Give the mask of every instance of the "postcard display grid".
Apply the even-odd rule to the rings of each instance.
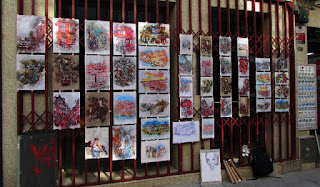
[[[275,58],[275,63],[275,90],[275,112],[289,112],[290,105],[289,100],[289,74],[288,70],[289,64],[288,59]]]
[[[210,36],[200,36],[200,84],[201,106],[201,129],[202,139],[207,139],[214,138],[214,106],[213,87],[214,89],[213,80],[213,68],[212,45],[212,37]]]
[[[141,119],[141,163],[145,163],[166,161],[170,160],[170,47],[169,24],[150,23],[144,22],[138,22],[138,35],[139,53],[138,57],[139,71],[138,75],[139,105],[139,116]]]
[[[297,110],[298,116],[297,114],[298,129],[301,130],[310,130],[317,129],[317,90],[316,69],[316,65],[297,65],[296,72],[297,82],[296,89],[298,94],[296,95],[297,105]]]
[[[220,70],[220,113],[221,117],[232,117],[232,68],[231,47],[231,37],[225,37],[219,36],[219,50]]]
[[[270,62],[270,58],[255,58],[256,72],[256,112],[271,112],[271,103],[272,105],[271,98],[271,81]]]

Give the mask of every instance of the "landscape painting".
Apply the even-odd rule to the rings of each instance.
[[[136,24],[122,23],[118,23],[114,22],[113,25],[113,55],[136,55]]]
[[[113,161],[120,160],[132,159],[136,159],[136,151],[137,153],[136,146],[136,126],[134,125],[126,125],[122,126],[113,126],[112,129],[112,155],[112,159]]]
[[[290,105],[289,100],[290,99],[275,99],[275,112],[289,112]]]
[[[199,121],[186,121],[182,122],[173,122],[173,144],[187,143],[190,142],[196,142],[200,141],[200,140]]]
[[[96,126],[109,126],[110,124],[110,93],[108,92],[86,92],[85,95],[85,126],[89,127]]]
[[[256,67],[256,71],[270,71],[270,58],[255,58]]]
[[[94,54],[109,55],[110,53],[110,22],[108,21],[104,21],[98,20],[100,21],[94,20],[89,20],[85,19],[85,54]]]
[[[139,46],[139,69],[170,69],[170,51],[169,47],[148,46]]]
[[[116,90],[136,90],[136,81],[137,83],[136,76],[136,58],[134,57],[113,57],[113,89]]]
[[[170,118],[142,118],[141,121],[141,140],[148,140],[165,139],[169,139],[170,137]]]
[[[56,18],[53,18],[53,22],[52,25],[53,29],[52,33],[53,37],[53,53],[79,53],[79,19]]]
[[[92,159],[109,158],[109,128],[107,127],[96,127],[94,128],[85,128],[85,159]]]
[[[170,91],[170,76],[169,71],[165,70],[139,70],[139,93],[169,93]]]
[[[107,56],[86,55],[85,56],[85,89],[88,90],[109,90],[110,88],[110,76],[109,78],[110,72],[110,58],[111,57]]]
[[[170,139],[167,139],[165,140],[144,141],[141,141],[141,163],[149,163],[154,162],[169,161],[170,159]]]
[[[144,94],[140,94],[139,105],[139,117],[166,117],[170,116],[170,95],[168,94],[150,94],[146,95]]]
[[[114,120],[114,125],[133,124],[137,123],[137,111],[136,96],[136,92],[114,92],[113,104]]]
[[[215,136],[214,135],[214,118],[202,118],[202,139],[208,139],[212,138],[212,140]]]

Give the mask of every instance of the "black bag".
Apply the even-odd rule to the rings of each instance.
[[[256,177],[262,177],[267,175],[273,172],[273,164],[272,160],[266,153],[263,147],[256,147],[258,148],[254,148],[252,154],[253,158],[251,163],[253,174]]]

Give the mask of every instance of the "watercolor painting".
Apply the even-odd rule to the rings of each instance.
[[[288,59],[284,59],[276,58],[275,61],[275,71],[288,71],[288,65],[289,67]]]
[[[53,38],[53,53],[79,53],[79,19],[75,19],[57,18],[53,18],[53,24],[52,22],[53,28],[53,32],[52,30]]]
[[[79,90],[79,56],[77,55],[53,55],[53,62],[52,69],[53,67],[52,74],[52,86],[53,90]]]
[[[137,109],[136,96],[136,92],[114,92],[113,96],[114,96],[113,104],[114,120],[114,125],[130,124],[134,124],[137,123]]]
[[[230,97],[226,97],[228,98],[220,98],[220,113],[221,117],[232,117],[232,98]]]
[[[45,53],[46,30],[46,17],[42,16],[26,15],[17,15],[17,22],[16,37],[17,49],[17,53]]]
[[[110,124],[110,93],[108,92],[99,92],[101,93],[93,92],[86,92],[85,95],[85,126],[89,127],[94,126],[109,126]]]
[[[16,57],[16,69],[17,83],[16,81],[17,90],[45,90],[45,55],[29,55],[17,54]]]
[[[113,126],[112,129],[112,155],[112,159],[113,161],[120,160],[132,159],[136,159],[136,126],[134,125],[125,125],[123,126]]]
[[[170,69],[170,48],[168,47],[148,46],[139,46],[139,69]]]
[[[249,77],[239,77],[238,81],[239,91],[239,96],[249,96],[250,94],[250,84]]]
[[[220,59],[220,76],[231,76],[232,74],[232,64],[231,57],[225,57],[221,56]]]
[[[192,75],[192,70],[193,66],[192,61],[192,56],[188,55],[179,55],[179,74],[182,75]]]
[[[69,129],[80,128],[80,92],[65,92],[61,93],[55,92],[53,94],[53,129]]]
[[[289,103],[289,99],[275,99],[275,112],[289,112],[290,105]]]
[[[259,98],[271,98],[271,85],[256,85],[256,97]]]
[[[220,96],[232,96],[232,78],[230,77],[221,77],[220,80]]]
[[[139,70],[139,93],[169,93],[170,91],[170,76],[169,71],[165,70]]]
[[[144,141],[141,141],[141,163],[149,163],[154,162],[169,161],[170,159],[170,139],[167,139],[165,140]]]
[[[113,25],[113,55],[136,55],[136,24],[122,23],[118,23],[114,22]]]
[[[200,77],[200,91],[201,96],[213,96],[213,78],[211,77]]]
[[[214,135],[214,118],[202,118],[202,139],[208,139],[212,138],[212,140],[215,136]]]
[[[270,71],[270,58],[255,58],[256,67],[256,71]]]
[[[193,100],[192,96],[191,98],[184,98],[180,97],[180,118],[193,118]]]
[[[88,90],[109,90],[110,88],[110,58],[111,57],[107,56],[86,55],[85,56],[85,89]]]
[[[193,36],[191,35],[181,34],[179,35],[180,41],[180,54],[185,54],[192,55],[193,51]]]
[[[212,56],[212,36],[202,36],[201,34],[200,39],[200,56]]]
[[[92,159],[109,158],[109,128],[107,127],[96,127],[94,128],[85,128],[85,159]]]
[[[139,105],[139,117],[166,117],[170,116],[170,95],[168,94],[147,94],[149,95],[140,94]]]
[[[275,72],[275,84],[289,84],[289,76],[288,72]]]
[[[192,97],[193,95],[193,84],[192,77],[186,76],[180,76],[179,83],[180,81],[179,86],[179,93],[180,97]]]
[[[275,97],[280,98],[284,98],[289,97],[289,86],[287,85],[276,85],[275,88]]]
[[[214,115],[214,98],[212,97],[202,97],[201,100],[200,109],[201,107],[201,116],[204,117],[213,117]]]
[[[250,98],[248,97],[239,97],[239,117],[248,116],[250,116]]]
[[[173,122],[172,127],[173,125],[173,144],[187,143],[190,142],[196,142],[200,141],[200,132],[199,121],[186,121],[184,122]]]
[[[200,56],[200,76],[205,77],[212,77],[213,75],[213,57]]]
[[[85,54],[93,54],[110,55],[110,22],[108,21],[104,21],[98,20],[100,21],[92,20],[85,20]]]
[[[219,55],[222,56],[231,56],[231,46],[232,48],[231,41],[231,37],[225,37],[219,36]]]
[[[141,140],[146,140],[165,139],[169,139],[170,137],[170,118],[143,118],[145,119],[141,119]]]
[[[138,37],[139,43],[139,45],[153,45],[166,46],[170,46],[170,25],[168,24],[149,23],[145,22],[139,22],[138,24],[138,28],[139,34],[138,32],[139,39]]]
[[[212,182],[221,183],[222,181],[221,170],[220,153],[220,149],[214,149],[212,150],[200,150],[200,160],[201,172],[200,170],[201,176],[201,184]]]
[[[248,57],[239,57],[238,60],[238,76],[249,76],[249,61]]]
[[[248,38],[243,38],[237,37],[237,56],[249,56],[249,43]]]
[[[271,99],[257,99],[256,102],[256,110],[257,114],[259,112],[271,112]]]
[[[113,57],[113,89],[116,90],[136,90],[136,58],[134,57]]]
[[[256,72],[256,84],[271,84],[271,72]]]

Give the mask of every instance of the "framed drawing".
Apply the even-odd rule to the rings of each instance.
[[[180,118],[193,118],[193,99],[191,96],[190,98],[180,97]]]
[[[52,22],[53,30],[53,53],[79,53],[79,19],[56,18],[53,18],[53,24]]]
[[[200,56],[212,56],[212,36],[202,36],[201,34],[200,39]]]
[[[139,70],[139,93],[169,93],[170,91],[170,76],[169,71],[165,70]]]
[[[256,110],[257,114],[259,112],[271,112],[271,99],[257,99],[256,102]]]
[[[166,117],[170,116],[170,95],[168,94],[150,94],[146,95],[144,94],[140,94],[139,105],[139,117]]]
[[[108,21],[104,21],[98,20],[100,21],[92,20],[85,20],[85,54],[93,54],[110,55],[110,27],[110,22]]]
[[[212,77],[213,75],[213,57],[200,56],[200,73],[201,71],[200,76],[203,77]]]
[[[222,183],[221,170],[220,153],[220,149],[215,149],[211,150],[200,150],[200,156],[201,176],[201,183],[216,182]]]
[[[170,139],[164,139],[166,140],[161,140],[145,141],[141,141],[141,163],[145,163],[156,162],[166,161],[170,160]]]
[[[113,25],[113,55],[131,55],[135,56],[136,54],[136,24],[122,23],[118,23],[114,22]]]
[[[136,90],[136,58],[134,57],[113,57],[113,89],[116,90]]]
[[[181,34],[179,35],[180,41],[180,54],[185,54],[192,55],[193,51],[193,36],[191,35]]]
[[[192,97],[193,95],[193,84],[192,77],[190,76],[180,76],[179,83],[180,81],[179,86],[179,93],[180,97]]]
[[[201,116],[204,117],[214,117],[214,98],[212,97],[202,97],[201,100]]]
[[[85,159],[92,159],[109,158],[109,128],[107,127],[96,127],[94,128],[85,128]]]
[[[231,97],[227,97],[225,98],[220,98],[220,113],[221,117],[232,117],[232,99]]]
[[[136,159],[136,126],[134,125],[125,125],[123,126],[113,126],[112,129],[112,154],[112,159],[113,161],[120,160],[132,159]]]
[[[139,69],[170,69],[170,52],[169,47],[148,46],[139,46]]]
[[[256,85],[256,97],[259,98],[271,98],[271,85]]]
[[[193,64],[192,63],[192,56],[188,55],[179,55],[179,74],[182,75],[192,75]]]
[[[219,36],[219,55],[222,56],[231,56],[231,46],[232,48],[231,41],[231,37],[225,37]]]
[[[110,88],[110,58],[111,57],[107,56],[86,55],[85,58],[85,89],[88,90],[109,90]]]
[[[139,45],[150,45],[169,46],[170,44],[170,25],[168,24],[149,23],[145,22],[138,22],[138,34],[139,38],[138,39]]]
[[[173,122],[173,144],[177,144],[191,142],[197,142],[200,140],[199,121],[188,121],[184,122]]]
[[[85,95],[85,126],[89,127],[94,126],[109,126],[110,124],[110,93],[108,92],[99,92],[101,93],[93,92],[86,92]]]
[[[220,76],[231,76],[232,74],[232,64],[231,57],[227,57],[221,56],[220,59]]]
[[[256,71],[270,71],[270,58],[257,58],[256,56],[255,60],[256,66]]]
[[[214,135],[214,118],[202,118],[202,139],[208,139],[212,138],[212,140],[215,136]]]
[[[114,125],[133,124],[137,123],[137,111],[136,96],[136,92],[114,92],[113,96],[114,96],[113,104],[114,120]]]
[[[248,38],[243,38],[237,37],[237,56],[249,56],[249,43]]]
[[[213,96],[213,78],[211,77],[200,77],[200,86],[201,96]]]
[[[289,99],[275,99],[275,112],[289,112],[290,105],[289,103]]]
[[[169,139],[170,137],[170,118],[144,118],[146,119],[141,119],[141,140],[148,140],[165,139]]]
[[[271,84],[271,72],[256,72],[256,84]]]

